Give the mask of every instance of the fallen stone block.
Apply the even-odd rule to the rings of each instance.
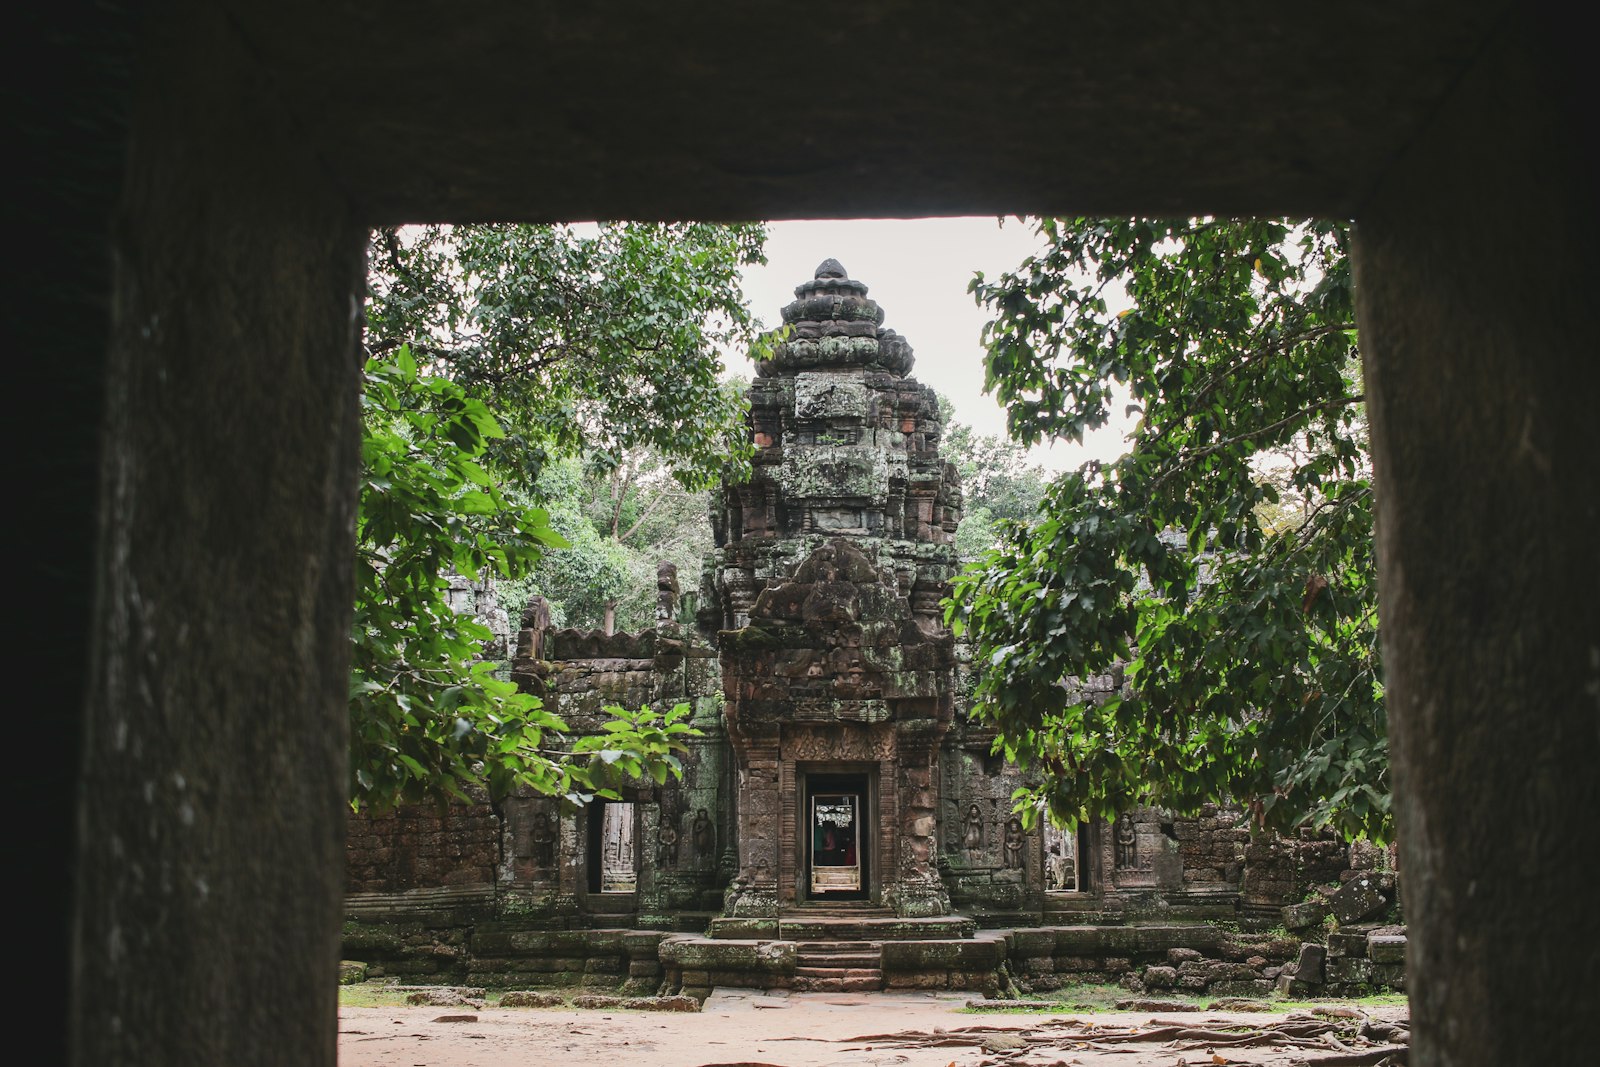
[[[1327,952],[1324,946],[1309,942],[1302,945],[1295,969],[1295,976],[1299,981],[1310,984],[1321,984],[1325,979],[1325,967]]]
[[[1363,958],[1348,958],[1329,960],[1327,968],[1327,981],[1331,983],[1344,984],[1370,984],[1374,977],[1374,966],[1370,961]]]
[[[573,998],[571,1003],[573,1007],[581,1009],[612,1009],[622,1007],[625,999],[616,995],[583,994]]]
[[[1369,935],[1366,947],[1366,955],[1375,964],[1404,964],[1407,938],[1403,936],[1387,936]]]
[[[559,1008],[566,1007],[565,999],[558,994],[546,992],[523,990],[514,990],[503,993],[498,1003],[502,1007]]]
[[[1212,995],[1232,998],[1266,996],[1273,991],[1273,982],[1265,979],[1235,979],[1214,982],[1209,991]]]
[[[1361,932],[1337,931],[1329,935],[1327,945],[1327,954],[1330,958],[1351,957],[1361,958],[1366,955],[1368,934]]]
[[[1340,923],[1354,923],[1380,914],[1388,908],[1390,901],[1380,887],[1380,879],[1372,875],[1364,875],[1347,882],[1329,898],[1329,907]]]
[[[1275,980],[1274,989],[1278,995],[1293,998],[1299,998],[1313,995],[1320,990],[1320,986],[1314,986],[1299,980],[1289,973],[1283,973]]]
[[[483,988],[441,987],[435,989],[416,990],[407,994],[406,1004],[422,1006],[461,1006],[481,1008],[485,1005],[486,992]]]
[[[1291,930],[1301,930],[1319,926],[1324,922],[1329,913],[1327,904],[1320,899],[1299,904],[1287,906],[1282,909],[1282,917],[1285,928]]]
[[[1151,988],[1172,988],[1176,983],[1178,975],[1175,967],[1155,965],[1146,968],[1143,976],[1145,984]]]
[[[682,995],[627,998],[622,1002],[622,1007],[633,1010],[688,1012],[697,1012],[701,1010],[701,1002],[694,997]]]
[[[1206,1011],[1256,1012],[1271,1012],[1276,1010],[1272,1005],[1264,1001],[1240,997],[1224,997],[1207,1003]]]
[[[1127,999],[1117,1001],[1115,1006],[1118,1011],[1148,1011],[1155,1012],[1178,1011],[1192,1011],[1199,1010],[1198,1005],[1184,1001],[1153,999]]]

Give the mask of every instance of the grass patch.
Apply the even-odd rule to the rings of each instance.
[[[1190,1006],[1189,1010],[1205,1010],[1208,1004],[1223,998],[1209,994],[1197,995],[1170,990],[1153,991],[1141,994],[1131,993],[1121,987],[1104,984],[1077,983],[1063,986],[1055,991],[1026,996],[1024,1005],[1001,1000],[974,1002],[963,1011],[977,1014],[1031,1014],[1068,1012],[1088,1014],[1117,1012],[1117,1001],[1136,1000],[1156,1000],[1182,1003]],[[1406,1007],[1409,999],[1402,993],[1385,993],[1357,997],[1310,1000],[1281,1000],[1273,996],[1242,999],[1258,999],[1280,1012],[1309,1011],[1314,1008],[1340,1006],[1357,1008]]]
[[[1193,1005],[1197,1009],[1203,1009],[1208,999],[1164,991],[1157,993],[1135,994],[1115,985],[1091,983],[1072,983],[1053,991],[1030,995],[1025,998],[1029,1003],[1019,1006],[1003,1000],[976,1002],[965,1010],[975,1013],[1013,1013],[1017,1014],[1066,1011],[1091,1014],[1117,1011],[1116,1002],[1130,999],[1154,999],[1175,1001]]]
[[[386,982],[364,982],[339,986],[339,1006],[368,1008],[383,1007],[405,1007],[407,991],[401,990]]]
[[[1308,1011],[1317,1007],[1335,1007],[1340,1006],[1360,1008],[1371,1007],[1408,1007],[1409,1003],[1407,993],[1383,993],[1356,997],[1326,998],[1318,1000],[1284,999],[1269,998],[1268,1002],[1276,1009],[1287,1011]]]

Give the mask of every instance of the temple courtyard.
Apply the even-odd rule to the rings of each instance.
[[[1395,1003],[1259,1004],[1270,1010],[1165,1010],[1152,1000],[1142,1010],[1078,1011],[1065,1001],[1060,1010],[973,1011],[971,995],[951,992],[810,993],[717,989],[698,1012],[453,1006],[341,1007],[339,1015],[339,1061],[342,1067],[526,1067],[537,1064],[604,1064],[610,1067],[831,1067],[835,1065],[905,1065],[909,1067],[1018,1067],[1249,1064],[1405,1064],[1408,1007]]]

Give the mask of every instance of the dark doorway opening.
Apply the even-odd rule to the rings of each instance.
[[[637,887],[637,859],[635,805],[630,802],[597,801],[587,810],[587,870],[588,890],[590,894],[620,896],[633,894]]]
[[[868,899],[871,881],[871,843],[873,839],[868,801],[868,776],[864,774],[827,774],[807,776],[803,817],[807,896],[814,901],[863,900]]]

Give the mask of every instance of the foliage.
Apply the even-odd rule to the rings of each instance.
[[[744,394],[721,389],[722,350],[758,350],[760,342],[738,282],[742,265],[764,261],[762,224],[604,223],[592,226],[502,224],[375,230],[369,255],[372,271],[367,319],[369,353],[382,355],[410,342],[421,358],[491,405],[509,433],[490,453],[491,464],[529,489],[546,462],[582,454],[593,467],[619,463],[628,451],[647,446],[671,466],[676,479],[687,488],[707,488],[726,470],[748,463],[751,447],[743,430]]]
[[[1124,458],[1062,475],[1048,490],[1039,523],[1003,530],[1002,543],[958,578],[946,617],[971,633],[981,669],[975,713],[996,726],[1006,754],[1046,770],[1044,784],[1016,798],[1024,814],[1046,808],[1056,819],[1080,819],[1150,802],[1188,811],[1224,795],[1247,800],[1260,823],[1285,829],[1306,820],[1381,839],[1390,830],[1387,754],[1378,645],[1370,483],[1359,388],[1351,379],[1356,343],[1344,224],[1269,221],[1082,219],[1040,222],[1046,249],[992,283],[979,275],[970,288],[995,317],[986,328],[988,385],[1009,408],[1012,435],[1029,445],[1048,435],[1075,439],[1106,423],[1119,403],[1141,416]],[[1079,681],[1116,670],[1125,664],[1126,686],[1107,701],[1090,700]]]
[[[480,462],[488,442],[504,434],[485,404],[446,377],[421,374],[408,346],[401,346],[390,359],[368,360],[363,395],[363,470],[357,531],[358,549],[351,685],[351,795],[356,806],[464,796],[472,786],[499,798],[520,785],[578,801],[594,795],[613,796],[621,779],[647,773],[662,781],[687,733],[687,704],[668,714],[614,708],[604,734],[567,743],[565,723],[543,708],[538,699],[493,676],[493,664],[482,661],[482,645],[491,632],[476,619],[454,612],[448,598],[448,576],[517,578],[529,572],[546,548],[566,547],[544,509],[511,502]]]
[[[572,544],[572,548],[545,556],[527,579],[501,597],[508,608],[519,605],[534,592],[549,601],[555,625],[591,629],[603,627],[609,609],[616,629],[632,631],[655,624],[656,568],[663,559],[679,565],[682,586],[691,590],[698,579],[697,563],[712,546],[708,492],[684,490],[673,478],[671,468],[648,448],[626,452],[620,463],[600,472],[573,458],[549,465],[542,473],[535,489],[550,504],[551,522]]]
[[[963,517],[954,541],[961,562],[971,563],[999,542],[999,523],[1032,521],[1037,518],[1047,482],[1046,470],[1027,460],[1027,448],[995,435],[977,435],[970,426],[953,421],[953,407],[945,398],[939,397],[947,428],[940,447],[945,457],[957,466],[963,494]]]

